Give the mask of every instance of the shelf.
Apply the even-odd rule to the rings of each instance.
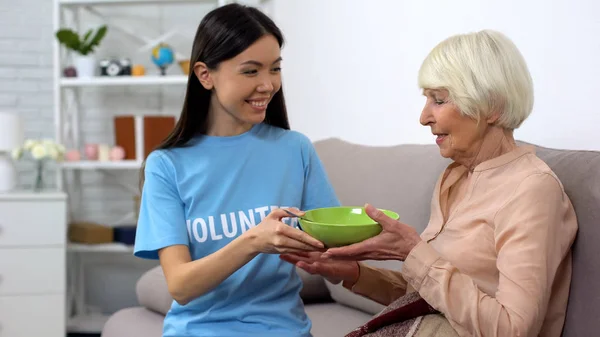
[[[0,200],[11,200],[9,201],[22,200],[64,200],[68,197],[64,192],[60,191],[54,190],[49,189],[41,192],[36,192],[32,190],[16,190],[5,192],[0,192]]]
[[[67,333],[100,333],[110,316],[109,315],[99,314],[91,314],[75,316],[68,319],[67,326]]]
[[[68,251],[75,252],[88,252],[92,253],[96,252],[101,253],[133,253],[133,246],[127,245],[120,243],[116,243],[98,244],[89,244],[69,243],[67,247]]]
[[[135,169],[141,169],[142,161],[130,160],[124,160],[122,161],[82,161],[64,162],[60,164],[63,169],[80,170],[104,170]]]
[[[164,76],[156,75],[147,75],[143,76],[118,76],[114,77],[104,76],[98,76],[90,78],[60,78],[60,85],[63,87],[89,87],[112,86],[127,86],[150,85],[160,85],[187,84],[188,77],[184,75],[168,75]]]
[[[59,0],[59,3],[64,6],[85,6],[108,5],[128,5],[151,4],[171,4],[184,3],[217,3],[219,0],[167,0],[169,1],[161,0]]]

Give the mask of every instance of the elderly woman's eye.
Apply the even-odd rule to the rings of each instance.
[[[440,105],[442,105],[444,102],[445,101],[439,100],[435,100],[435,104]]]

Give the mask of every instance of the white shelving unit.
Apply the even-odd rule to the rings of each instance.
[[[186,3],[218,3],[220,6],[228,2],[226,1],[204,0],[59,0],[58,2],[63,6],[97,6],[118,5],[123,6],[145,4],[163,4],[167,3],[171,4]]]
[[[67,170],[104,170],[135,169],[139,169],[143,163],[141,161],[133,160],[122,160],[124,161],[106,162],[87,161],[69,162],[65,162],[61,164],[62,169]]]
[[[55,38],[53,49],[54,87],[54,128],[56,141],[64,145],[68,141],[81,149],[80,108],[85,105],[79,90],[107,87],[128,87],[129,92],[137,87],[160,86],[185,86],[189,78],[184,75],[163,76],[151,75],[136,77],[114,77],[66,78],[62,76],[67,53]],[[89,309],[85,302],[85,285],[82,254],[98,253],[109,254],[131,254],[133,250],[131,246],[115,243],[93,245],[70,243],[67,246],[68,258],[74,260],[67,265],[70,286],[66,300],[67,317],[66,328],[67,333],[99,333],[109,316]],[[109,6],[161,5],[193,4],[213,4],[218,7],[236,1],[222,0],[54,0],[54,31],[64,27],[81,28],[78,12],[87,11],[106,20],[110,34],[126,33],[137,38],[143,46],[159,42],[161,37],[143,37],[141,31],[132,35],[132,31],[111,21],[109,17],[102,17],[102,8]],[[143,160],[143,123],[141,117],[136,117],[136,159],[121,161],[88,161],[64,162],[58,166],[56,178],[57,184],[62,190],[70,194],[68,207],[70,216],[82,197],[73,191],[81,188],[81,174],[86,171],[96,171],[118,178],[118,170],[139,170]],[[67,20],[67,14],[72,14],[73,20]],[[124,186],[133,191],[131,186]]]
[[[62,88],[87,87],[119,86],[132,86],[155,85],[186,84],[188,80],[188,76],[178,75],[164,76],[146,75],[148,76],[132,77],[101,77],[86,79],[88,78],[65,78],[61,79],[60,84]]]
[[[102,252],[125,253],[133,253],[133,247],[123,244],[119,243],[99,244],[93,245],[83,244],[69,243],[67,249],[72,252],[88,252],[95,253]]]

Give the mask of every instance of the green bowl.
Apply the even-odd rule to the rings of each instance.
[[[306,211],[302,219],[298,219],[303,230],[311,236],[324,243],[326,247],[337,247],[344,246],[360,242],[377,235],[382,231],[381,226],[369,217],[366,213],[364,207],[356,207],[343,206],[339,207],[320,208]],[[399,214],[388,210],[380,209],[386,215],[396,220],[399,219]]]

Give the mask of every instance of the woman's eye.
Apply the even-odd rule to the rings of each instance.
[[[281,71],[281,67],[276,67],[271,70],[275,72],[280,72]]]
[[[244,74],[252,75],[257,73],[258,71],[255,69],[250,69],[252,70],[248,70],[241,72]]]
[[[433,100],[436,105],[441,105],[445,103],[446,102],[442,99],[436,98],[437,97],[432,97]]]

